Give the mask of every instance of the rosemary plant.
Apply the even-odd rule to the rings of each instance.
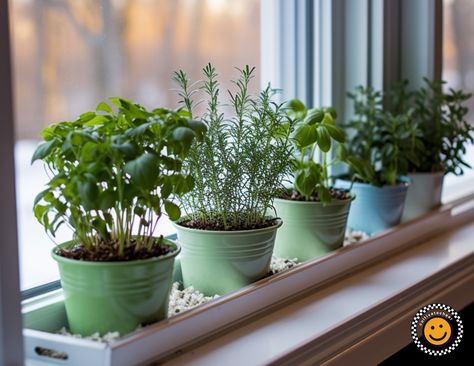
[[[272,208],[273,199],[282,187],[285,176],[290,172],[291,146],[290,136],[291,124],[282,105],[274,103],[272,99],[275,92],[270,86],[253,96],[249,91],[249,86],[255,70],[247,66],[240,70],[240,77],[232,83],[236,86],[234,91],[228,90],[229,105],[220,104],[220,86],[215,68],[210,64],[203,68],[204,80],[194,88],[190,86],[186,73],[179,71],[173,75],[180,88],[181,102],[193,118],[198,118],[195,114],[195,97],[199,92],[205,95],[205,111],[199,117],[209,129],[204,141],[193,143],[188,157],[184,163],[184,170],[195,178],[195,188],[180,199],[188,217],[180,223],[189,226],[214,230],[242,230],[268,226],[272,224],[266,215]],[[230,113],[226,114],[225,106],[230,109]]]
[[[45,142],[39,145],[31,161],[44,160],[50,179],[45,190],[38,194],[34,203],[34,215],[52,237],[61,225],[67,225],[73,230],[75,241],[90,252],[99,251],[104,244],[117,249],[117,256],[123,255],[125,248],[133,245],[135,250],[151,250],[156,243],[153,234],[164,211],[174,220],[180,218],[180,209],[172,200],[174,195],[179,196],[191,190],[194,184],[192,175],[182,173],[182,161],[187,155],[194,138],[202,138],[206,128],[202,123],[189,120],[189,115],[185,110],[173,111],[165,109],[156,109],[150,112],[143,107],[121,98],[111,98],[112,106],[103,102],[99,104],[96,111],[84,113],[75,121],[58,123],[44,129],[41,134]]]

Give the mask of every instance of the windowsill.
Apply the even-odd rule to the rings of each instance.
[[[412,318],[422,306],[432,303],[446,303],[460,310],[474,300],[472,289],[474,285],[474,224],[471,223],[416,246],[370,267],[352,276],[315,291],[283,308],[270,313],[205,344],[163,363],[170,366],[187,364],[198,365],[251,365],[274,364],[283,365],[308,364],[377,364],[411,342],[410,329]]]
[[[436,276],[457,261],[473,257],[473,244],[462,242],[463,235],[468,230],[474,231],[473,227],[459,228],[428,241],[427,239],[472,219],[474,195],[452,205],[446,205],[422,218],[399,226],[361,243],[342,248],[324,257],[301,265],[291,270],[260,281],[241,290],[167,320],[142,329],[106,346],[89,341],[73,339],[32,329],[24,329],[26,354],[33,360],[35,346],[58,348],[78,357],[75,362],[83,362],[87,356],[99,365],[125,365],[166,358],[196,346],[196,342],[211,340],[206,344],[169,362],[173,364],[189,361],[206,364],[229,362],[230,351],[241,364],[248,364],[250,360],[241,357],[250,357],[253,364],[282,357],[296,347],[303,346],[305,342],[339,328],[341,332],[352,321],[355,315],[368,316],[385,301],[395,298],[411,287],[416,288],[418,282]],[[61,297],[60,291],[55,299],[47,296],[40,300],[32,300],[25,303],[24,311],[30,313],[33,309],[42,310],[48,301],[57,304]],[[229,332],[223,337],[213,341],[215,335]],[[44,328],[40,319],[35,329]],[[437,249],[431,257],[429,248]],[[71,355],[69,365],[76,365]],[[354,333],[350,338],[354,342],[357,337]],[[241,327],[243,321],[250,322]],[[296,328],[302,330],[293,334]]]

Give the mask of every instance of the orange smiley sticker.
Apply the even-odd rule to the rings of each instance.
[[[448,321],[441,317],[434,317],[429,320],[425,324],[423,332],[425,337],[428,342],[434,345],[439,346],[444,345],[450,339],[451,335],[451,326]]]

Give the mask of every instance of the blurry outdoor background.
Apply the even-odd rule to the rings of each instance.
[[[111,96],[125,97],[149,107],[177,107],[177,94],[171,89],[175,88],[171,78],[173,71],[183,69],[194,82],[201,78],[201,70],[209,62],[213,63],[222,79],[222,89],[233,87],[229,80],[239,74],[234,67],[242,67],[247,64],[257,67],[253,90],[259,89],[260,51],[260,0],[11,0],[12,40],[14,55],[14,74],[16,126],[16,152],[17,196],[19,227],[21,282],[22,290],[58,279],[56,265],[50,257],[50,250],[54,245],[34,218],[32,206],[36,194],[42,190],[47,178],[40,162],[30,165],[30,160],[39,140],[39,131],[50,123],[73,119],[85,111],[93,110],[100,101]],[[157,233],[166,235],[174,231],[168,220],[163,218]],[[65,230],[58,234],[56,241],[60,243],[71,238],[71,233]]]
[[[53,244],[33,217],[32,206],[34,198],[41,190],[47,178],[40,163],[30,166],[30,159],[39,139],[38,132],[50,123],[73,119],[83,112],[94,109],[98,102],[110,96],[123,96],[150,107],[160,106],[177,107],[177,99],[171,79],[172,71],[184,69],[193,80],[199,80],[203,66],[209,62],[214,63],[224,82],[237,75],[234,66],[241,67],[247,64],[258,67],[253,87],[259,88],[260,52],[260,0],[10,0],[12,25],[12,43],[14,54],[14,75],[16,126],[16,158],[17,190],[22,290],[58,279],[56,266],[50,258],[49,252]],[[443,77],[451,87],[474,91],[474,0],[444,0],[444,22]],[[174,230],[164,219],[159,233],[168,234]],[[72,233],[62,232],[58,235],[57,243],[70,239]],[[470,119],[474,121],[474,98],[468,104],[471,110]],[[227,81],[222,88],[232,87]],[[447,182],[454,182],[454,178],[448,177]]]

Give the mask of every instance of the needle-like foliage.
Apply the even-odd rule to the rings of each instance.
[[[233,81],[234,90],[228,90],[229,105],[221,105],[220,100],[220,86],[215,68],[210,63],[203,69],[204,79],[196,88],[191,88],[186,73],[180,71],[175,73],[174,78],[180,87],[181,102],[194,118],[202,120],[209,130],[203,142],[194,142],[184,165],[185,170],[195,178],[195,186],[193,190],[182,197],[188,220],[201,223],[205,228],[219,230],[241,230],[265,226],[269,224],[267,214],[272,208],[273,199],[282,187],[285,176],[290,172],[291,142],[289,138],[291,131],[291,124],[282,106],[271,101],[275,91],[269,87],[254,96],[249,91],[249,86],[255,70],[247,66],[240,70],[240,77]],[[200,116],[195,115],[195,99],[198,92],[204,94],[205,112]],[[224,111],[226,106],[232,109],[228,116]]]

